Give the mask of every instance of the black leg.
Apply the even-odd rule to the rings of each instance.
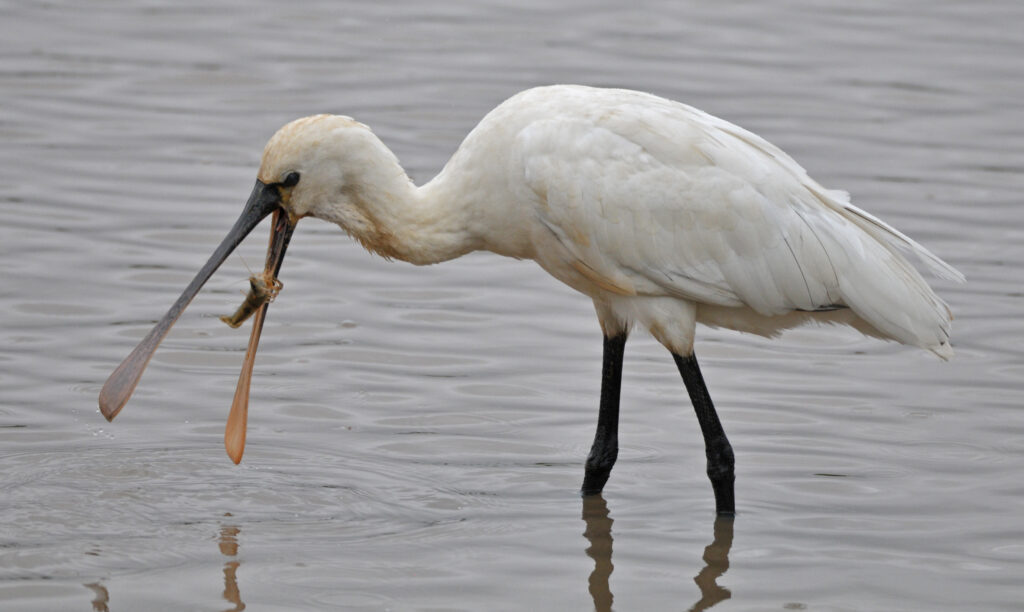
[[[735,514],[734,488],[734,454],[716,412],[700,371],[695,354],[684,357],[673,353],[673,357],[683,379],[697,416],[704,439],[707,461],[707,473],[711,481],[715,496],[717,512],[719,516],[731,516]]]
[[[619,412],[619,402],[624,348],[627,337],[625,332],[616,336],[604,338],[604,350],[601,395],[598,422],[594,442],[586,462],[584,483],[581,491],[583,495],[591,495],[600,493],[608,479],[617,457],[618,447],[617,435]]]

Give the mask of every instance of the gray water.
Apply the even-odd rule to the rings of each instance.
[[[510,2],[62,2],[0,4],[0,253],[0,610],[689,610],[1021,610],[1024,597],[1024,292],[1024,4],[1014,0],[978,2]],[[270,311],[253,382],[248,448],[236,467],[223,452],[222,433],[248,335],[216,320],[239,304],[251,268],[261,267],[267,229],[260,227],[209,283],[164,343],[123,414],[108,425],[95,408],[103,380],[177,296],[240,212],[266,139],[286,120],[320,111],[347,114],[370,124],[421,184],[437,172],[468,130],[495,104],[525,87],[557,82],[630,87],[685,101],[753,130],[787,150],[826,186],[852,191],[855,202],[909,233],[968,275],[968,284],[933,282],[955,311],[955,361],[833,328],[796,330],[772,341],[720,330],[699,329],[697,353],[737,455],[737,519],[716,524],[699,431],[670,356],[643,333],[627,345],[619,462],[602,498],[582,502],[577,493],[596,418],[602,341],[590,303],[531,264],[479,253],[436,267],[419,268],[370,256],[333,225],[300,223],[282,273],[286,289]]]

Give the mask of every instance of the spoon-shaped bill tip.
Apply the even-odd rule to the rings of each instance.
[[[153,354],[165,336],[200,289],[235,248],[259,222],[271,213],[280,210],[280,194],[274,186],[269,186],[257,180],[243,213],[209,259],[166,313],[147,335],[114,371],[105,383],[99,396],[99,408],[104,417],[111,420],[118,414],[130,398]]]
[[[240,463],[244,450],[246,438],[248,405],[253,369],[261,333],[270,302],[264,300],[253,317],[253,325],[248,345],[225,429],[225,447],[228,455],[235,464]],[[273,223],[263,277],[270,278],[269,285],[281,286],[275,277],[279,271],[294,228],[287,215],[277,210],[273,218]]]
[[[225,429],[225,448],[228,455],[235,464],[240,463],[244,451],[246,438],[248,405],[253,368],[263,325],[269,304],[265,302],[257,311],[254,317],[252,331]]]

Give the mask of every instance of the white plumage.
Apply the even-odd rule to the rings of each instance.
[[[700,422],[719,515],[734,513],[734,459],[692,351],[696,322],[770,336],[810,320],[851,325],[867,334],[925,348],[948,360],[951,312],[899,251],[911,251],[938,275],[962,281],[962,275],[905,235],[850,203],[847,193],[824,189],[785,153],[756,135],[691,107],[641,92],[556,85],[522,92],[495,108],[471,132],[439,175],[421,188],[412,183],[391,151],[365,126],[346,117],[321,114],[293,121],[276,132],[265,148],[255,188],[239,221],[165,316],[110,377],[99,395],[102,413],[112,419],[127,402],[153,352],[188,303],[240,240],[263,218],[273,213],[273,228],[265,271],[253,288],[274,286],[291,233],[299,219],[310,216],[335,223],[375,253],[423,265],[444,261],[478,249],[537,262],[554,277],[592,298],[605,336],[601,404],[595,441],[587,461],[583,493],[600,493],[616,460],[619,393],[624,346],[630,328],[641,324],[672,352]],[[244,448],[249,381],[261,328],[267,311],[267,295],[249,295],[258,312],[225,435],[229,455],[238,463]]]
[[[849,203],[848,194],[819,186],[790,156],[753,133],[688,106],[641,92],[573,86],[551,86],[524,91],[492,110],[468,136],[439,176],[421,188],[412,187],[393,155],[361,124],[329,116],[310,117],[283,128],[268,146],[260,178],[271,182],[287,168],[309,165],[304,159],[329,158],[346,167],[343,190],[332,184],[308,213],[338,223],[372,250],[416,263],[433,263],[474,250],[488,250],[513,257],[533,259],[555,277],[593,299],[606,332],[641,323],[674,353],[690,354],[696,321],[767,335],[809,320],[849,324],[869,334],[928,349],[948,360],[951,313],[899,251],[914,252],[930,269],[948,278],[962,279],[961,274],[897,230]],[[286,140],[299,158],[283,162],[275,152]],[[339,190],[360,195],[343,202],[329,201]],[[298,185],[293,202],[306,186]],[[349,150],[341,156],[332,147]]]

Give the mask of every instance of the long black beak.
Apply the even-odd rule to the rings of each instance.
[[[149,333],[112,373],[104,385],[99,396],[99,405],[101,412],[108,420],[112,420],[126,404],[155,351],[170,329],[205,283],[245,237],[266,217],[273,212],[281,211],[280,215],[275,215],[275,224],[268,253],[268,263],[273,252],[275,273],[279,267],[294,225],[288,221],[287,215],[281,208],[280,194],[277,187],[257,180],[242,214],[209,259],[162,318]]]

